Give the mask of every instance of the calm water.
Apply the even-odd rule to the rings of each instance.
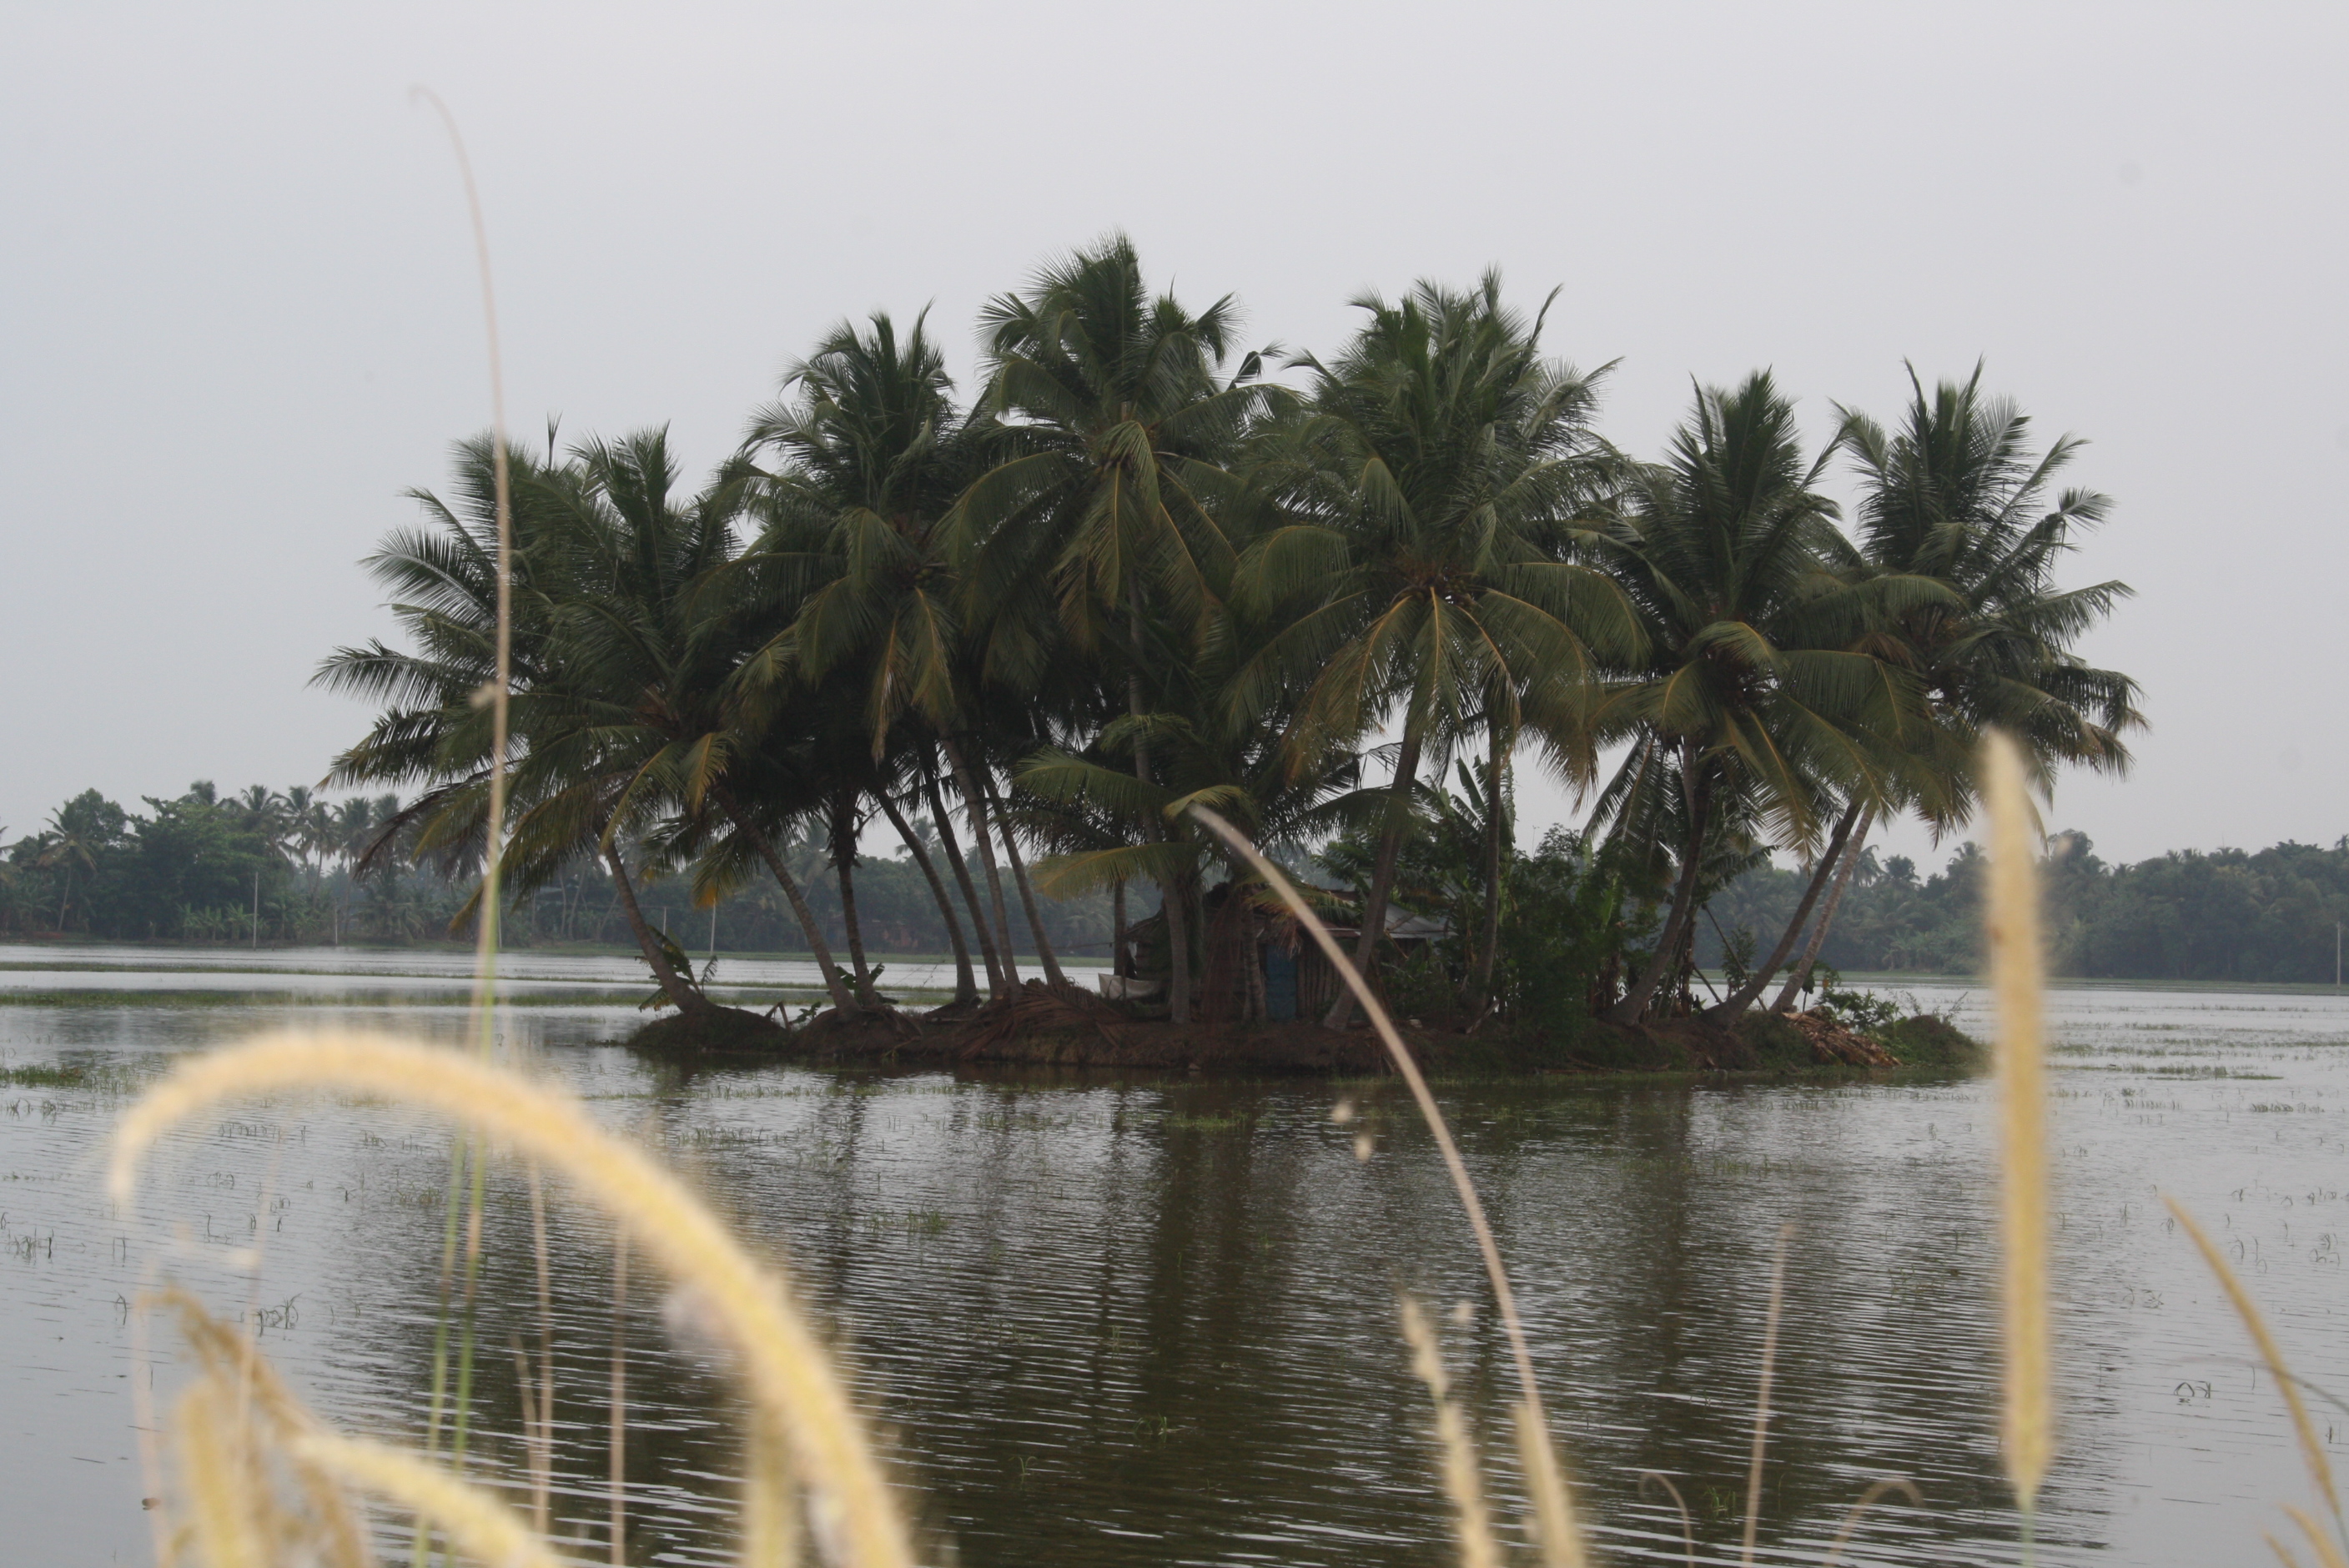
[[[1511,1511],[1506,1357],[1442,1171],[1392,1086],[872,1077],[785,1068],[679,1076],[612,1045],[640,1016],[585,993],[508,1015],[508,1046],[698,1171],[761,1243],[786,1259],[842,1343],[937,1554],[978,1568],[1033,1563],[1434,1563],[1450,1560],[1424,1436],[1426,1409],[1394,1330],[1397,1292],[1470,1307],[1445,1329],[1454,1377],[1495,1457],[1488,1486]],[[1989,1118],[1978,1083],[1596,1087],[1568,1082],[1443,1088],[1517,1281],[1553,1413],[1613,1557],[1680,1560],[1679,1519],[1639,1497],[1640,1470],[1671,1473],[1694,1507],[1702,1557],[1734,1561],[1770,1252],[1782,1225],[1795,1226],[1763,1531],[1765,1561],[1816,1561],[1848,1504],[1878,1475],[1913,1477],[1928,1504],[1874,1515],[1855,1555],[1869,1563],[2013,1562],[1992,1447]],[[421,1429],[449,1150],[442,1130],[391,1111],[305,1099],[254,1104],[180,1134],[124,1214],[98,1191],[102,1140],[128,1088],[177,1055],[286,1022],[363,1020],[454,1038],[462,1015],[436,992],[406,1002],[393,982],[459,981],[445,966],[371,954],[365,1006],[219,965],[229,995],[181,1000],[191,975],[0,949],[0,1015],[5,1065],[85,1065],[93,1088],[9,1090],[0,1112],[0,1479],[15,1562],[145,1562],[139,1390],[167,1399],[179,1371],[167,1325],[135,1310],[141,1291],[176,1280],[245,1322],[321,1409],[356,1428],[410,1436]],[[2342,1264],[2349,1005],[2330,997],[2086,988],[2058,993],[2064,1453],[2044,1504],[2044,1561],[2159,1564],[2252,1561],[2278,1502],[2307,1491],[2272,1389],[2157,1193],[2184,1198],[2237,1254],[2302,1375],[2349,1395]],[[720,1563],[731,1446],[723,1380],[665,1333],[660,1290],[639,1268],[626,1306],[634,1562]],[[600,1561],[614,1246],[608,1227],[555,1195],[555,1341],[574,1550]],[[538,1332],[525,1187],[503,1170],[492,1183],[480,1414],[498,1468],[517,1453],[509,1336]],[[1329,1110],[1348,1091],[1362,1103],[1376,1146],[1366,1162]],[[633,987],[626,969],[528,976],[533,996],[553,982]],[[1974,995],[1920,985],[1920,998],[1971,1014]]]

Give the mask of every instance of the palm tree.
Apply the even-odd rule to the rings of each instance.
[[[1577,522],[1617,462],[1591,430],[1598,380],[1540,354],[1541,317],[1530,321],[1503,304],[1498,273],[1487,273],[1476,290],[1462,294],[1423,282],[1398,304],[1370,295],[1355,301],[1370,316],[1335,362],[1297,359],[1314,377],[1309,397],[1271,437],[1257,474],[1291,519],[1250,547],[1242,573],[1256,605],[1308,596],[1314,602],[1268,647],[1246,679],[1255,704],[1270,706],[1283,679],[1309,678],[1293,740],[1299,758],[1352,741],[1399,707],[1402,729],[1353,962],[1365,974],[1380,940],[1423,754],[1441,754],[1479,726],[1490,736],[1495,771],[1529,720],[1542,724],[1554,756],[1571,774],[1587,776],[1594,757],[1582,715],[1595,660],[1626,662],[1641,653],[1642,638],[1630,603],[1604,573],[1574,559]],[[1324,1022],[1344,1027],[1353,999],[1343,990]]]
[[[93,806],[94,790],[52,813],[46,843],[34,863],[44,868],[62,868],[62,888],[57,923],[59,934],[66,932],[76,866],[95,874],[97,852],[105,846],[106,839]]]
[[[741,715],[771,725],[775,705],[803,686],[826,691],[823,712],[833,713],[843,695],[857,697],[864,742],[877,763],[902,723],[917,722],[953,747],[968,704],[956,573],[945,549],[942,523],[966,472],[949,377],[920,317],[902,340],[891,317],[876,313],[867,332],[843,323],[784,377],[784,398],[757,412],[744,441],[745,457],[780,459],[772,471],[760,473],[751,503],[765,526],[747,562],[769,602],[790,607],[790,620],[749,657],[734,678]],[[991,934],[980,920],[992,992],[1001,995],[1009,984],[1009,930]],[[836,826],[854,814],[863,785],[833,794],[830,811]],[[975,823],[985,822],[983,804],[966,788]],[[834,862],[846,873],[854,854],[835,845]],[[950,929],[956,916],[933,877]],[[994,865],[982,831],[980,844],[990,878]]]
[[[1931,719],[1910,773],[1920,782],[1914,806],[1939,834],[1967,820],[1974,796],[1973,764],[1984,730],[2000,727],[2020,740],[2044,788],[2066,762],[2118,776],[2130,765],[2125,732],[2142,726],[2136,683],[2123,674],[2088,666],[2071,651],[2075,641],[2103,620],[2132,590],[2116,580],[2066,591],[2055,586],[2054,571],[2081,531],[2108,516],[2110,498],[2082,489],[2050,490],[2083,444],[2068,435],[2034,456],[2027,417],[2013,401],[1985,394],[1979,363],[1965,383],[1940,382],[1930,397],[1911,368],[1912,397],[1896,435],[1864,415],[1842,408],[1841,445],[1853,455],[1862,483],[1857,549],[1847,549],[1841,567],[1854,576],[1909,575],[1940,581],[1952,597],[1918,601],[1892,623],[1887,655],[1909,668],[1924,692]],[[1838,901],[1829,901],[1774,1008],[1788,1008],[1816,955]],[[1868,833],[1865,820],[1841,850],[1855,863]]]
[[[1216,513],[1237,485],[1225,466],[1261,395],[1252,384],[1261,358],[1248,354],[1227,382],[1220,370],[1233,346],[1237,315],[1228,295],[1195,315],[1170,294],[1150,295],[1132,241],[1118,233],[1040,271],[1025,293],[990,301],[981,319],[991,358],[982,412],[996,458],[959,499],[949,520],[951,543],[967,566],[964,598],[978,623],[983,676],[1025,693],[1045,684],[1064,648],[1079,658],[1121,664],[1128,714],[1148,713],[1156,670],[1190,656],[1212,601],[1226,590],[1235,556]],[[1173,1018],[1187,1021],[1190,983],[1186,915],[1170,909],[1174,969],[1169,995]],[[1145,732],[1130,735],[1135,777],[1154,777]],[[1153,645],[1153,611],[1174,645]]]
[[[701,833],[719,822],[770,868],[792,910],[834,1006],[844,1017],[860,1010],[802,891],[775,847],[774,826],[740,786],[757,771],[742,756],[746,740],[729,701],[731,679],[752,637],[758,609],[750,574],[739,568],[734,531],[751,474],[744,465],[730,464],[710,485],[681,504],[671,496],[678,475],[664,431],[656,429],[616,443],[590,440],[574,449],[582,481],[563,490],[562,535],[574,589],[553,612],[553,634],[565,663],[569,704],[559,717],[534,711],[517,729],[581,731],[634,771],[612,804],[616,820],[664,810],[680,813]]]
[[[1865,649],[1872,614],[1886,603],[1899,609],[1946,596],[1946,591],[1915,578],[1890,576],[1854,584],[1828,568],[1838,551],[1835,504],[1814,488],[1831,452],[1806,464],[1793,407],[1764,371],[1732,390],[1702,389],[1664,463],[1642,471],[1608,537],[1612,567],[1646,622],[1653,651],[1646,668],[1614,684],[1597,717],[1600,731],[1640,738],[1593,818],[1671,822],[1676,868],[1657,948],[1610,1016],[1635,1022],[1680,957],[1693,918],[1709,844],[1725,830],[1754,827],[1791,846],[1816,842],[1821,821],[1853,799],[1882,799],[1891,789],[1883,753],[1913,733],[1919,700],[1912,679]],[[1675,797],[1666,810],[1653,798],[1665,791]]]
[[[345,822],[354,876],[400,853],[460,851],[485,830],[489,715],[473,696],[494,674],[498,555],[492,453],[486,438],[459,444],[454,504],[423,490],[409,492],[427,513],[424,526],[393,531],[366,565],[392,595],[392,610],[412,646],[402,650],[378,640],[337,650],[321,664],[313,684],[372,698],[386,705],[364,738],[336,758],[329,783],[419,783],[427,792],[405,806],[388,794]],[[607,864],[639,947],[665,995],[688,1014],[710,1007],[689,976],[679,974],[638,913],[616,843],[633,821],[618,809],[634,769],[594,726],[573,723],[583,707],[569,663],[554,640],[555,608],[576,595],[576,552],[565,548],[564,491],[580,482],[576,474],[540,466],[527,450],[510,449],[515,544],[512,592],[512,824],[504,851],[507,889],[521,898],[574,860],[595,854]]]

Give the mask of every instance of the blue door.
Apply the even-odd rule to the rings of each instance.
[[[1266,985],[1267,1014],[1270,1019],[1294,1019],[1298,1010],[1296,955],[1268,944],[1261,947]]]

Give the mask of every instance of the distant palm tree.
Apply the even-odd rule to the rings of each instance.
[[[1619,463],[1591,429],[1596,380],[1540,354],[1541,318],[1527,319],[1503,304],[1499,274],[1464,294],[1423,283],[1396,304],[1371,295],[1355,302],[1370,317],[1333,362],[1299,358],[1314,377],[1309,399],[1270,440],[1255,471],[1290,518],[1250,548],[1242,570],[1247,593],[1258,607],[1304,598],[1310,605],[1270,643],[1246,680],[1257,707],[1278,704],[1283,681],[1308,682],[1297,705],[1296,755],[1306,758],[1356,740],[1398,709],[1402,733],[1353,961],[1364,974],[1383,934],[1398,851],[1411,815],[1422,759],[1481,727],[1490,738],[1494,788],[1524,726],[1534,720],[1570,775],[1587,777],[1596,754],[1583,719],[1587,686],[1600,662],[1624,663],[1644,651],[1632,606],[1606,574],[1575,559],[1579,521]],[[1343,988],[1324,1022],[1342,1028],[1354,1004]]]
[[[47,843],[36,863],[45,868],[63,868],[62,886],[57,928],[62,934],[67,928],[75,867],[95,873],[97,851],[100,847],[90,836],[88,824],[78,820],[68,809],[61,809],[51,817]]]
[[[1611,1015],[1620,1022],[1639,1019],[1682,954],[1695,912],[1709,845],[1721,831],[1752,827],[1787,846],[1816,843],[1823,822],[1851,799],[1883,799],[1895,789],[1885,756],[1921,727],[1921,696],[1911,676],[1868,651],[1868,631],[1887,606],[1896,613],[1949,598],[1947,590],[1920,578],[1891,575],[1856,584],[1830,569],[1838,550],[1835,504],[1815,488],[1828,455],[1806,462],[1792,406],[1764,371],[1732,389],[1702,389],[1664,463],[1644,471],[1609,536],[1610,565],[1640,611],[1654,651],[1645,670],[1614,684],[1597,717],[1600,731],[1638,738],[1626,761],[1600,797],[1599,817],[1671,825],[1675,869],[1658,947]]]
[[[764,595],[791,617],[735,673],[737,722],[751,737],[773,729],[781,706],[831,731],[850,727],[833,709],[853,697],[862,741],[877,768],[904,724],[914,723],[953,747],[969,702],[957,571],[946,550],[941,523],[967,474],[949,377],[919,317],[902,339],[889,315],[875,314],[866,332],[843,323],[785,377],[785,398],[757,412],[745,440],[745,453],[774,464],[755,485],[750,504],[765,526],[745,563]],[[991,931],[982,917],[979,934],[995,995],[1009,985],[1009,930]],[[853,779],[845,769],[830,793],[827,814],[836,825],[855,813],[857,797],[877,789],[877,778]],[[962,943],[951,903],[933,880],[955,945]],[[837,872],[849,879],[854,855],[835,850]],[[983,825],[986,804],[966,793],[966,806]],[[995,871],[985,831],[978,840],[990,880]],[[805,687],[824,694],[812,711],[802,697]],[[854,909],[853,880],[843,880],[844,909]],[[853,923],[850,927],[859,974],[864,968]]]
[[[1216,515],[1239,484],[1226,468],[1262,394],[1252,383],[1261,359],[1247,354],[1228,381],[1220,373],[1236,343],[1237,312],[1228,296],[1195,314],[1169,294],[1150,294],[1132,241],[1118,233],[1041,270],[1025,292],[991,300],[981,315],[990,360],[979,412],[995,452],[949,516],[950,546],[967,564],[963,587],[985,679],[1027,693],[1051,683],[1064,651],[1084,661],[1106,661],[1124,687],[1129,716],[1148,713],[1157,672],[1191,656],[1212,600],[1226,591],[1236,554]],[[1189,1017],[1188,909],[1196,891],[1181,882],[1169,887],[1173,1018]],[[1145,731],[1130,733],[1136,778],[1154,777]]]
[[[2132,590],[2116,580],[2064,591],[2054,574],[2082,532],[2108,516],[2111,500],[2092,490],[2052,488],[2083,444],[2068,435],[2034,455],[2028,417],[2012,401],[1985,394],[1980,364],[1965,382],[1940,382],[1930,397],[1911,369],[1912,397],[1895,433],[1864,415],[1842,408],[1841,442],[1861,471],[1857,546],[1843,552],[1838,568],[1855,578],[1903,574],[1943,583],[1951,597],[1918,600],[1890,623],[1889,656],[1910,671],[1924,692],[1931,719],[1909,759],[1909,805],[1940,834],[1969,819],[1975,794],[1973,768],[1984,730],[1996,726],[2018,738],[2044,786],[2064,763],[2118,776],[2131,762],[2124,735],[2143,726],[2137,684],[2125,675],[2087,665],[2071,651],[2077,638],[2104,620]],[[1789,1008],[1815,961],[1837,907],[1828,903],[1773,1008]],[[1865,819],[1840,850],[1846,861],[1856,861],[1868,835]]]
[[[367,562],[414,647],[403,651],[378,640],[338,650],[323,663],[313,683],[378,699],[388,705],[362,739],[336,758],[330,783],[414,781],[429,788],[408,805],[383,795],[364,820],[367,842],[353,857],[354,872],[419,852],[459,853],[485,836],[489,717],[473,696],[494,674],[498,552],[492,451],[486,438],[458,447],[458,488],[453,504],[422,490],[409,492],[427,511],[426,526],[395,531]],[[570,576],[576,562],[563,532],[577,473],[542,466],[518,447],[507,454],[513,482],[513,822],[504,851],[508,889],[519,898],[580,857],[604,860],[636,943],[663,993],[684,1012],[709,1008],[689,975],[679,974],[636,907],[617,839],[636,823],[616,810],[626,772],[592,727],[563,727],[581,708],[572,673],[555,637],[555,607],[578,593]],[[395,897],[379,907],[389,935],[415,923],[416,913]]]
[[[561,538],[572,559],[570,591],[553,611],[554,638],[566,666],[565,702],[551,707],[543,721],[564,736],[592,741],[606,769],[626,765],[631,774],[611,803],[616,821],[667,810],[684,814],[702,831],[721,824],[770,868],[792,908],[835,1008],[851,1016],[861,1006],[841,975],[802,887],[775,849],[774,835],[740,788],[742,737],[729,709],[730,681],[746,649],[756,609],[744,592],[751,578],[738,567],[735,530],[750,475],[746,466],[730,462],[711,485],[681,503],[672,496],[678,475],[664,432],[653,430],[615,444],[591,440],[576,449],[583,482],[564,491]],[[534,712],[521,728],[535,737],[543,719]]]

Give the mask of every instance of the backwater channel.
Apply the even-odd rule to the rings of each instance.
[[[1454,1560],[1418,1385],[1396,1329],[1399,1292],[1437,1307],[1454,1380],[1481,1441],[1505,1539],[1519,1539],[1506,1353],[1452,1193],[1399,1084],[877,1073],[750,1066],[687,1073],[616,1045],[638,1022],[639,965],[518,955],[504,1047],[694,1172],[757,1243],[785,1261],[846,1357],[934,1557],[976,1568],[1273,1563],[1434,1565]],[[1857,1563],[2014,1563],[2018,1553],[1995,1452],[1994,1145],[1985,1083],[1892,1077],[1878,1081],[1527,1081],[1439,1085],[1516,1282],[1552,1416],[1608,1559],[1682,1561],[1681,1517],[1639,1474],[1671,1475],[1693,1509],[1700,1562],[1736,1562],[1772,1249],[1793,1225],[1758,1560],[1817,1563],[1850,1504],[1879,1476],[1910,1477],[1926,1501],[1872,1512],[1849,1552]],[[256,1101],[175,1135],[125,1212],[99,1190],[105,1137],[129,1096],[174,1057],[273,1027],[354,1024],[460,1039],[464,961],[404,954],[223,954],[0,947],[0,1068],[79,1068],[78,1085],[0,1088],[0,1477],[13,1563],[129,1564],[151,1559],[139,1427],[181,1374],[171,1322],[137,1303],[175,1282],[241,1321],[322,1413],[351,1428],[413,1440],[424,1424],[450,1141],[446,1129],[390,1108],[315,1099]],[[2348,1398],[2349,1002],[2331,995],[2075,986],[2054,993],[2063,1432],[2040,1522],[2041,1562],[2169,1565],[2261,1560],[2279,1502],[2312,1501],[2279,1398],[2160,1194],[2189,1203],[2235,1257],[2302,1377]],[[669,1332],[661,1286],[636,1268],[626,1304],[630,1562],[725,1563],[733,1411],[720,1368]],[[580,1560],[605,1562],[615,1236],[554,1185],[550,1193],[563,1532]],[[514,1340],[535,1348],[541,1326],[525,1179],[492,1168],[480,1312],[481,1470],[520,1484]],[[1888,983],[1982,1033],[1982,994],[1960,984]],[[2349,1410],[2314,1399],[2316,1423],[2340,1464]],[[796,984],[795,966],[720,964],[740,984]]]

